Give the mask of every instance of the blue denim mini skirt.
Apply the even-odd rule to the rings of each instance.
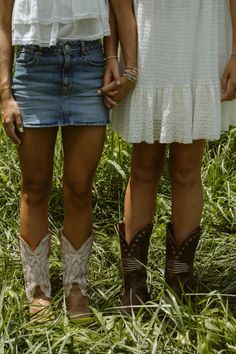
[[[60,42],[55,46],[44,48],[34,45],[21,46],[17,48],[15,71],[13,81],[13,92],[21,112],[24,127],[46,127],[76,125],[95,125],[104,126],[109,123],[109,113],[103,103],[103,99],[97,94],[97,90],[103,85],[104,63],[104,57],[101,42],[99,41],[78,41]]]

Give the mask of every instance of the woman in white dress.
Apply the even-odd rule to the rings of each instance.
[[[134,10],[137,19],[138,35],[138,72],[137,83],[134,91],[119,104],[124,94],[114,82],[102,89],[108,108],[116,107],[112,113],[112,127],[128,142],[133,143],[131,173],[125,196],[125,223],[118,226],[120,236],[125,288],[123,305],[139,304],[149,299],[146,284],[146,271],[135,258],[145,264],[147,260],[148,246],[155,211],[156,195],[163,167],[167,144],[169,144],[169,171],[172,189],[172,213],[171,222],[167,226],[165,279],[177,295],[181,295],[183,290],[188,287],[192,273],[194,257],[201,230],[200,225],[203,206],[203,197],[201,175],[201,164],[205,140],[219,139],[221,133],[236,123],[236,102],[223,102],[235,100],[236,95],[236,2],[232,0],[133,0]],[[118,28],[121,33],[123,28],[119,24],[122,1],[112,0],[113,7],[118,21]],[[135,38],[135,27],[129,32],[129,36]],[[133,68],[133,82],[137,78]],[[134,49],[133,58],[137,55]]]
[[[104,68],[104,56],[101,45],[101,38],[105,37],[105,56],[110,57],[115,42],[110,39],[109,14],[107,0],[57,0],[0,0],[0,92],[4,127],[8,136],[17,144],[22,174],[22,183],[20,217],[20,247],[24,273],[26,294],[30,307],[30,313],[35,314],[49,305],[51,300],[51,287],[49,277],[49,263],[50,233],[48,227],[48,206],[52,182],[54,149],[58,128],[61,127],[64,158],[63,192],[65,209],[63,227],[61,234],[61,244],[63,263],[63,281],[69,318],[76,318],[88,315],[89,309],[86,289],[88,264],[93,238],[91,195],[92,182],[102,151],[106,127],[109,121],[108,111],[97,91],[103,82]],[[116,61],[107,59],[107,73],[112,77],[119,78],[119,69]],[[14,76],[12,79],[13,50],[12,45],[16,46],[16,62]]]

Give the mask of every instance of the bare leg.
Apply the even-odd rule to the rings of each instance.
[[[78,249],[92,233],[92,222],[91,191],[94,175],[102,153],[105,136],[105,127],[97,126],[84,126],[82,127],[70,126],[62,128],[62,132],[64,151],[64,157],[65,161],[64,166],[64,182],[63,186],[65,210],[64,223],[64,233],[74,247]]]
[[[53,169],[53,159],[57,128],[26,128],[22,139],[22,143],[18,150],[19,155],[22,175],[22,186],[20,212],[20,235],[33,250],[35,249],[42,239],[48,232],[48,205],[51,189]]]
[[[128,244],[139,230],[149,224],[152,223],[155,211],[156,198],[156,194],[163,168],[165,149],[165,145],[157,143],[153,144],[141,143],[139,144],[134,144],[133,147],[131,169],[131,176],[127,188],[125,198],[125,230],[126,240]]]
[[[203,196],[201,176],[201,165],[204,146],[204,141],[200,140],[195,142],[192,144],[184,144],[172,143],[170,149],[170,156],[169,167],[172,186],[172,213],[173,233],[175,238],[178,243],[182,242],[190,232],[194,231],[199,225],[201,220],[203,205]]]

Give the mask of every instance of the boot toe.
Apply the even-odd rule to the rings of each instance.
[[[78,284],[73,284],[72,288],[69,295],[66,300],[68,318],[72,320],[84,318],[90,318],[91,314],[89,308],[88,300],[87,296],[83,295]]]

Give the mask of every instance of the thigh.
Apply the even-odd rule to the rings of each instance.
[[[193,170],[199,171],[201,168],[201,166],[205,142],[204,140],[197,140],[192,143],[193,144],[188,144],[172,143],[170,146],[170,151],[169,160],[170,168],[174,169],[175,170]]]
[[[64,180],[78,182],[82,180],[92,180],[94,175],[101,156],[104,144],[106,128],[103,126],[68,126],[62,128],[62,137],[64,152]]]
[[[48,179],[52,176],[53,166],[54,149],[56,138],[57,132],[57,128],[56,127],[52,128],[25,128],[22,137],[22,143],[18,150],[23,181],[26,180],[37,179],[43,180]]]

